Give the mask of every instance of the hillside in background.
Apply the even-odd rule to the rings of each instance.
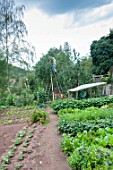
[[[28,71],[27,71],[24,69],[16,66],[10,65],[10,78],[17,78],[26,77],[26,75]]]

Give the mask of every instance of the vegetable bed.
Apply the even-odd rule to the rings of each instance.
[[[113,108],[108,108],[106,107],[102,108],[90,107],[83,110],[77,109],[68,108],[63,110],[62,108],[58,113],[59,118],[58,127],[59,132],[63,134],[63,137],[61,143],[62,151],[66,153],[68,157],[68,162],[70,166],[73,170],[93,170],[91,169],[98,170],[112,170],[113,168],[113,115]]]

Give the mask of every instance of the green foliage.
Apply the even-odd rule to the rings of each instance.
[[[77,113],[81,112],[80,111],[80,109],[77,109],[67,108],[65,109],[60,109],[58,112],[58,116],[69,113],[70,114],[72,114],[76,112]]]
[[[22,137],[21,138],[25,136],[26,135],[26,131],[21,131],[18,133],[18,137]]]
[[[7,170],[7,167],[8,165],[4,163],[1,165],[0,166],[0,170]]]
[[[16,103],[17,107],[18,105],[19,103],[21,107],[22,106],[31,105],[33,103],[34,95],[26,92],[25,92],[21,95],[20,96],[20,101],[17,100]]]
[[[10,105],[14,106],[14,99],[12,95],[8,95],[6,99],[7,104],[10,106],[12,106]]]
[[[64,135],[62,140],[61,143],[62,151],[66,153],[69,157],[68,162],[71,167],[73,170],[80,169],[93,169],[97,170],[100,169],[99,167],[106,170],[110,168],[111,170],[113,167],[113,150],[112,152],[113,144],[113,128],[105,127],[107,128],[100,128],[96,131],[92,131],[91,129],[88,133],[85,129],[82,133],[80,132],[77,133],[76,137],[72,137],[71,135]]]
[[[98,145],[92,145],[88,147],[82,146],[76,149],[75,150],[71,155],[68,160],[69,164],[73,170],[78,170],[78,169],[82,170],[89,169],[89,170],[92,169],[98,170],[99,169],[103,170],[112,169],[113,167],[113,152],[112,152],[109,150]]]
[[[10,157],[13,157],[14,155],[13,150],[9,150],[7,154],[9,158]]]
[[[30,119],[32,123],[37,123],[37,122],[41,123],[45,123],[48,115],[49,114],[42,109],[36,108],[35,108],[31,114]]]
[[[91,50],[91,55],[94,66],[95,66],[93,72],[96,74],[106,74],[109,70],[110,68],[113,64],[113,41],[112,34],[113,36],[113,31],[111,30],[109,34],[109,35],[101,37],[98,41],[93,41],[90,48]]]
[[[21,161],[24,159],[23,152],[20,152],[18,155],[18,160]]]
[[[9,164],[9,156],[3,156],[2,159],[4,162],[4,164]]]
[[[34,96],[35,95],[26,92],[22,92],[24,93],[19,96],[20,95],[11,94],[13,95],[8,95],[6,99],[6,101],[7,105],[12,106],[17,106],[17,107],[29,105],[33,104]]]
[[[66,109],[61,109],[58,113],[59,117],[58,128],[60,132],[60,133],[64,133],[63,136],[61,143],[62,151],[66,153],[68,157],[69,155],[68,162],[70,167],[74,170],[93,170],[91,169],[100,170],[104,170],[113,169],[113,149],[112,151],[113,145],[113,125],[112,118],[113,120],[112,104],[110,104],[112,108],[105,106],[101,108],[89,107],[83,110],[77,109],[68,108]],[[68,106],[73,105],[71,101]],[[97,102],[100,107],[100,100],[99,103]]]
[[[38,93],[39,103],[44,103],[45,102],[47,98],[46,93],[44,89],[44,88],[39,87],[38,89]]]
[[[3,107],[1,107],[3,113],[0,114],[0,124],[10,124],[14,123],[12,124],[17,123],[30,122],[30,117],[33,110],[35,106],[31,105],[33,106],[15,107],[11,107],[7,109],[9,110],[3,110]],[[23,135],[24,135],[25,132],[22,131],[23,134],[20,134]],[[20,137],[22,136],[18,136]]]
[[[84,109],[88,107],[94,106],[95,107],[100,107],[107,104],[112,103],[113,103],[113,97],[102,97],[100,98],[93,98],[89,99],[79,100],[70,99],[70,100],[68,99],[56,101],[53,102],[52,105],[53,108],[55,113],[59,113],[57,112],[61,109],[70,108],[74,109],[75,108]]]
[[[21,144],[22,142],[22,137],[18,137],[18,139],[17,137],[14,143],[16,146]]]
[[[7,76],[6,71],[6,62],[4,58],[5,58],[3,54],[1,53],[1,49],[0,51],[0,100],[2,98],[3,94],[4,94],[7,87],[6,84],[7,86],[7,79],[6,74]]]
[[[24,5],[16,6],[14,2],[14,0],[7,0],[7,4],[4,0],[1,0],[0,3],[0,21],[1,25],[0,30],[0,34],[1,40],[0,38],[1,43],[0,44],[0,48],[5,55],[5,59],[7,63],[7,76],[9,76],[9,68],[8,63],[15,60],[19,63],[21,63],[21,65],[28,66],[28,61],[29,59],[32,63],[33,58],[34,50],[31,46],[25,39],[27,34],[27,30],[25,25],[23,21],[24,11],[25,8]],[[22,58],[23,54],[24,52],[24,58]]]
[[[79,122],[81,121],[94,120],[98,118],[99,119],[112,118],[113,116],[112,108],[105,108],[107,109],[103,108],[90,107],[83,110],[77,109],[72,109],[72,113],[70,108],[70,113],[69,113],[67,108],[67,113],[65,108],[65,114],[60,116],[61,118],[61,119],[65,120],[63,119],[68,120],[78,120]],[[62,111],[63,113],[63,110]]]
[[[10,79],[15,79],[16,80],[16,84],[17,86],[17,82],[20,80],[18,79],[25,78],[26,77],[29,72],[29,71],[20,67],[14,66],[10,64],[10,70],[9,75]],[[31,72],[32,72],[32,71],[31,70]]]
[[[76,148],[80,146],[79,141],[78,139],[71,137],[71,136],[69,133],[68,135],[64,134],[62,139],[61,142],[61,147],[63,152],[64,152],[69,156],[74,150]]]
[[[84,146],[89,147],[91,145],[97,145],[101,146],[105,148],[112,149],[113,145],[113,135],[112,137],[113,132],[113,128],[105,127],[107,128],[100,128],[97,130],[96,131],[94,130],[87,131],[85,130],[82,132],[78,132],[76,136],[77,137],[73,137],[69,134],[67,135],[65,134],[62,139],[61,144],[63,152],[64,152],[68,155],[70,155],[73,151],[79,147]]]
[[[74,55],[69,47],[68,50],[63,49],[65,50],[55,48],[51,48],[46,55],[44,55],[36,65],[35,68],[35,74],[40,86],[42,85],[43,86],[45,90],[49,89],[51,81],[51,74],[53,78],[54,89],[60,90],[61,91],[67,95],[67,91],[68,89],[78,85],[78,83],[81,84],[87,83],[91,81],[92,79],[92,63],[91,58],[85,57],[81,60],[76,59],[76,54]],[[53,57],[56,59],[56,64],[57,72],[56,77],[53,71],[53,67],[50,58]],[[52,92],[51,89],[49,93]],[[57,82],[58,80],[58,84]],[[50,95],[49,97],[51,97]]]
[[[23,166],[18,162],[15,164],[15,169],[18,170]]]
[[[58,129],[60,133],[69,133],[75,136],[78,132],[83,132],[84,130],[88,131],[93,130],[98,130],[100,128],[104,128],[108,127],[113,128],[113,124],[112,120],[113,116],[112,108],[105,109],[99,108],[88,108],[84,110],[77,110],[77,113],[75,108],[74,112],[71,114],[69,113],[60,115],[60,118],[58,124]]]

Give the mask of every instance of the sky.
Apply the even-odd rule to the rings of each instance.
[[[58,48],[66,42],[70,45],[71,49],[75,48],[76,52],[80,52],[80,56],[85,56],[90,54],[90,46],[92,42],[92,41],[100,39],[103,36],[105,36],[109,34],[109,30],[113,28],[113,0],[28,0],[30,1],[24,0],[16,0],[16,5],[21,4],[25,5],[24,22],[26,25],[28,32],[28,38],[31,43],[35,46],[36,52],[36,57],[35,62],[39,61],[43,54],[48,54],[46,53],[50,50],[49,49],[54,47]]]

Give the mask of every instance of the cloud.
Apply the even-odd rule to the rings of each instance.
[[[68,14],[56,15],[52,17],[50,17],[37,8],[34,8],[25,12],[25,23],[28,29],[29,37],[30,40],[36,48],[37,57],[38,61],[39,59],[42,55],[42,53],[46,54],[49,49],[53,47],[55,47],[59,48],[59,46],[64,44],[64,42],[68,42],[72,49],[75,47],[76,51],[80,52],[81,56],[85,56],[89,51],[90,44],[91,44],[93,40],[96,40],[103,36],[108,34],[109,33],[109,29],[112,28],[113,23],[111,17],[108,21],[103,20],[100,22],[89,24],[87,24],[88,21],[83,20],[83,18],[78,19],[77,23],[79,24],[80,21],[81,25],[83,21],[86,22],[86,25],[81,27],[82,26],[77,26],[73,24],[72,26],[68,27],[66,27],[68,23],[69,21],[70,23],[70,17]],[[107,7],[105,6],[101,7],[101,17],[105,15],[108,11],[113,9],[113,6],[107,5]],[[95,16],[95,20],[97,19],[100,13],[99,14],[99,9],[94,9],[96,10],[92,11],[91,17],[92,21],[94,16]],[[86,20],[89,19],[89,23],[90,21],[90,14],[88,14],[88,16],[85,15]]]
[[[72,48],[76,48],[76,50],[80,52],[81,55],[86,55],[84,54],[89,53],[89,47],[93,40],[97,40],[98,39],[104,35],[106,35],[109,33],[109,29],[113,27],[113,0],[35,0],[28,0],[30,1],[24,0],[14,0],[20,4],[24,4],[26,7],[25,15],[24,20],[25,18],[25,23],[28,29],[29,37],[30,41],[35,45],[37,54],[37,59],[42,56],[42,53],[47,53],[47,52],[51,47],[55,47],[59,48],[60,45],[63,45],[64,42],[69,42]]]
[[[75,26],[83,26],[94,23],[109,19],[113,17],[113,3],[110,4],[106,5],[105,5],[101,7],[95,8],[91,10],[84,10],[84,12],[80,10],[77,11],[79,12],[74,12],[71,14],[72,16],[70,27],[71,26],[75,24],[77,25]]]
[[[28,0],[30,1],[22,0],[17,0],[15,1],[20,2],[24,4],[26,4],[24,5],[28,8],[36,7],[41,9],[41,10],[49,15],[55,15],[67,13],[75,11],[80,10],[90,9],[102,6],[106,4],[108,4],[112,2],[113,2],[113,0]]]
[[[40,10],[50,17],[57,16],[59,15],[60,16],[65,14],[68,15],[68,19],[67,23],[65,27],[69,27],[74,25],[79,26],[84,26],[88,24],[90,24],[107,19],[108,17],[108,19],[112,17],[113,17],[113,0],[28,0],[30,1],[22,0],[16,0],[16,2],[20,3],[20,2],[26,6],[27,11],[33,9],[31,8],[36,8]]]

